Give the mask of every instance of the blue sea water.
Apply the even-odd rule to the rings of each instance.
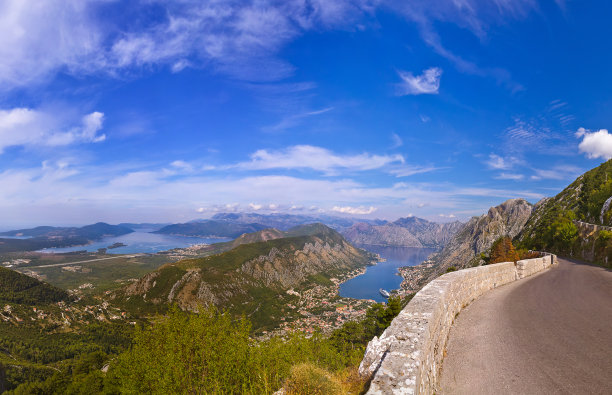
[[[341,284],[339,291],[340,296],[361,299],[372,299],[378,302],[382,302],[387,300],[378,292],[380,288],[390,291],[399,288],[402,280],[397,269],[404,266],[412,266],[417,265],[424,261],[436,249],[426,248],[400,247],[388,247],[363,245],[359,247],[378,254],[387,261],[380,262],[374,266],[368,267],[366,273]]]
[[[121,236],[105,238],[87,245],[57,248],[50,248],[42,250],[40,252],[55,253],[60,253],[86,250],[91,252],[95,252],[100,248],[106,248],[115,243],[122,243],[127,245],[124,247],[120,247],[106,250],[109,254],[144,253],[154,253],[175,248],[183,248],[198,244],[209,244],[227,241],[231,239],[225,238],[212,238],[190,237],[168,235],[149,233],[145,230],[141,230]]]

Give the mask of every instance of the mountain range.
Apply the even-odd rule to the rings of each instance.
[[[424,247],[441,248],[449,241],[453,234],[463,226],[459,221],[441,224],[414,217],[401,218],[393,222],[382,220],[367,220],[352,218],[345,218],[330,216],[313,216],[284,214],[220,213],[207,220],[196,220],[185,223],[168,225],[153,233],[189,236],[212,237],[226,237],[235,238],[245,233],[250,233],[269,228],[273,228],[283,231],[296,226],[312,223],[324,223],[328,226],[340,232],[350,241],[355,244],[410,247]]]
[[[446,245],[450,241],[454,234],[462,228],[464,224],[458,221],[449,223],[436,223],[415,217],[401,218],[393,222],[379,225],[374,225],[366,223],[357,223],[342,232],[347,239],[356,244],[361,245],[398,246],[405,247],[421,247],[440,248]]]

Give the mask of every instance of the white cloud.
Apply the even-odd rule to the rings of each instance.
[[[488,160],[485,161],[485,163],[490,169],[499,170],[508,170],[514,167],[515,164],[519,162],[518,158],[510,157],[505,158],[495,154],[491,153]]]
[[[342,155],[336,154],[325,148],[308,145],[296,145],[283,150],[271,151],[263,149],[257,151],[251,155],[251,161],[238,164],[236,167],[248,170],[281,169],[310,169],[334,175],[336,171],[341,169],[362,171],[367,170],[378,169],[394,163],[404,163],[404,158],[400,155],[373,155],[366,153],[355,155]]]
[[[588,132],[585,128],[580,128],[576,134],[576,137],[583,138],[578,147],[581,152],[586,154],[588,158],[592,159],[601,158],[608,160],[612,157],[612,136],[606,129],[602,129],[596,132]]]
[[[214,69],[242,79],[256,81],[277,80],[293,73],[293,66],[277,58],[276,54],[285,44],[308,30],[339,27],[351,27],[356,18],[373,11],[369,4],[372,0],[258,2],[218,1],[150,1],[125,3],[100,0],[47,0],[34,3],[20,0],[5,0],[0,3],[0,86],[23,86],[64,70],[73,74],[97,74],[101,72],[114,75],[132,68],[166,65],[175,73],[187,67],[200,67],[208,64]],[[155,14],[162,17],[139,19],[138,23],[122,22],[121,18],[111,19],[114,12],[131,12],[143,15]]]
[[[434,67],[424,70],[423,74],[416,76],[409,72],[402,72],[404,71],[397,72],[402,80],[402,83],[398,84],[398,94],[401,95],[437,94],[439,89],[442,70],[436,67]]]
[[[255,211],[258,211],[262,209],[264,205],[252,203],[249,203],[249,208]]]
[[[439,217],[446,218],[455,218],[457,217],[453,214],[439,214]]]
[[[341,207],[337,206],[332,207],[332,211],[346,214],[359,215],[365,215],[374,213],[377,209],[378,208],[372,206],[368,207],[361,206],[357,207],[345,206]]]
[[[524,178],[524,174],[508,173],[503,172],[494,178],[504,180],[521,180]]]
[[[89,6],[94,2],[87,0],[48,0],[37,2],[17,0],[3,0],[0,4],[0,87],[21,86],[48,76],[51,73],[63,69],[67,71],[77,72],[98,62],[99,50],[102,37],[88,11]]]
[[[104,114],[99,112],[94,112],[84,116],[80,120],[74,119],[66,119],[51,111],[37,110],[26,108],[15,108],[7,110],[0,110],[0,154],[6,147],[17,146],[63,146],[83,142],[92,143],[104,141],[107,136],[97,133],[102,129]]]
[[[209,67],[237,78],[256,81],[279,80],[292,74],[295,67],[278,57],[278,53],[286,44],[307,32],[340,28],[347,29],[364,28],[366,16],[375,15],[378,8],[398,13],[418,27],[425,42],[441,55],[453,62],[460,70],[474,74],[491,76],[507,84],[509,77],[507,71],[497,68],[484,69],[452,53],[443,47],[434,27],[439,22],[452,23],[473,33],[482,39],[490,25],[504,23],[507,18],[520,19],[538,7],[534,0],[497,0],[490,2],[471,0],[440,1],[420,0],[397,2],[382,0],[315,0],[257,1],[247,2],[233,1],[155,0],[129,3],[104,0],[47,0],[43,1],[5,0],[0,3],[0,86],[21,86],[62,71],[74,74],[97,74],[101,72],[113,76],[134,68],[164,65],[174,72],[179,72],[187,67]],[[437,85],[427,81],[416,81],[420,77],[408,76],[414,80],[408,89],[412,94],[437,92]],[[113,18],[114,12],[131,13],[138,15],[156,15],[155,19],[139,18],[138,23],[133,23],[133,18]]]

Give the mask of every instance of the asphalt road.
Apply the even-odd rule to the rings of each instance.
[[[612,271],[601,268],[560,259],[558,266],[537,275],[504,286],[487,293],[462,310],[451,330],[441,376],[441,394],[612,394]]]

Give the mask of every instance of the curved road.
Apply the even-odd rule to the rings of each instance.
[[[443,363],[441,378],[441,394],[612,394],[612,271],[597,267],[559,259],[559,265],[547,271],[488,292],[464,309],[460,314],[450,332],[446,357]]]

